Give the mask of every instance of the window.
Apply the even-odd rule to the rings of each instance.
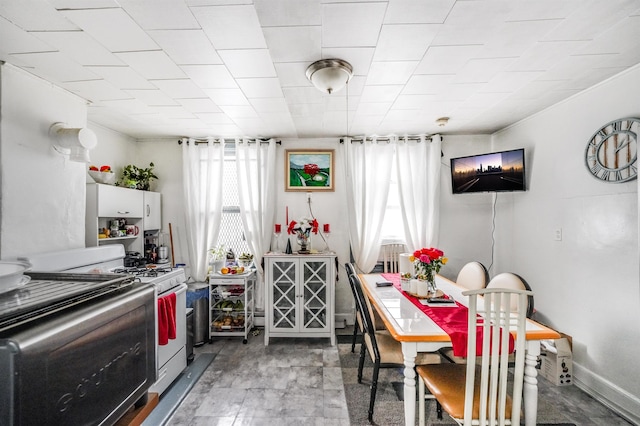
[[[381,231],[381,243],[405,243],[404,229],[400,203],[399,190],[396,167],[396,162],[392,160],[392,168],[390,178],[390,184],[386,210]]]
[[[225,144],[223,179],[223,205],[221,222],[217,245],[224,245],[225,249],[232,249],[237,257],[241,254],[250,252],[245,236],[240,213],[238,183],[237,181],[236,168],[235,144]]]

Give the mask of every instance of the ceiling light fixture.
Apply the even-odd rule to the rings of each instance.
[[[445,126],[448,122],[449,121],[449,117],[441,117],[436,120],[436,124],[441,127]]]
[[[347,84],[353,75],[353,67],[347,62],[340,59],[324,59],[313,63],[306,69],[306,76],[316,88],[325,93],[331,94],[340,90]]]

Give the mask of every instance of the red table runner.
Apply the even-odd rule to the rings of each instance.
[[[440,327],[448,334],[451,340],[454,356],[461,357],[467,357],[468,316],[468,308],[456,301],[456,307],[432,307],[422,304],[418,298],[406,292],[401,289],[400,274],[382,274],[383,278],[393,283],[394,287],[399,291],[418,308],[427,315]],[[477,342],[476,355],[479,356],[482,352],[482,328],[477,328]],[[514,348],[514,341],[511,335],[509,337],[509,353],[513,352]]]

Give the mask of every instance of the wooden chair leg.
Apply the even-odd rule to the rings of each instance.
[[[377,386],[379,370],[379,362],[376,362],[374,366],[372,379],[371,390],[369,409],[368,416],[369,423],[373,423],[373,419],[374,407],[377,390]]]

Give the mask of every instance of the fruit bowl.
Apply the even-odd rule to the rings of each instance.
[[[113,185],[116,181],[116,174],[111,172],[104,172],[89,170],[88,173],[96,183],[106,184]]]

